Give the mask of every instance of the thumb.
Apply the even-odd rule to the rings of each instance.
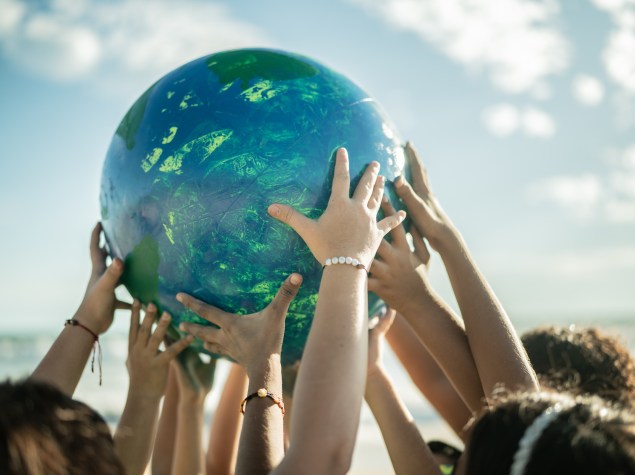
[[[290,304],[297,294],[302,282],[302,275],[294,273],[287,278],[278,291],[270,305],[272,310],[281,317],[285,317]]]
[[[276,219],[286,224],[304,239],[308,227],[311,220],[290,206],[276,203],[269,206],[268,211],[269,214]]]
[[[105,286],[114,290],[117,286],[120,278],[123,273],[124,267],[123,263],[120,259],[116,258],[108,267],[104,273],[100,278],[97,285]]]

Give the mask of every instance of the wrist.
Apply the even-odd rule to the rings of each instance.
[[[149,388],[144,386],[140,384],[136,384],[131,381],[128,392],[128,398],[127,398],[129,402],[137,403],[141,405],[159,403],[163,395],[164,391],[160,391],[154,388]]]
[[[245,368],[249,382],[248,388],[248,392],[253,392],[263,387],[274,390],[281,391],[281,372],[280,353],[275,354],[271,354],[267,357],[256,360],[251,366]],[[280,385],[279,390],[278,388],[270,387],[272,385]]]
[[[383,390],[382,388],[386,379],[386,375],[385,370],[382,365],[377,365],[373,370],[369,369],[367,376],[365,390],[365,398],[367,399],[377,392],[379,390]]]

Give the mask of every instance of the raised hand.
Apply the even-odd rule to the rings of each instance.
[[[140,311],[140,302],[135,300],[132,307],[129,340],[129,353],[127,363],[130,379],[128,395],[122,416],[115,432],[114,441],[117,453],[128,475],[143,474],[149,462],[156,430],[160,400],[166,388],[169,368],[171,361],[190,344],[193,338],[188,336],[170,345],[163,352],[159,351],[159,347],[166,333],[171,318],[167,313],[163,314],[153,333],[152,326],[156,318],[156,306],[149,304],[143,322],[139,325]]]
[[[280,354],[284,332],[284,324],[289,305],[297,293],[303,278],[298,274],[291,274],[285,281],[271,303],[261,311],[248,315],[236,315],[225,312],[184,293],[177,294],[177,300],[203,318],[220,328],[205,326],[182,322],[179,329],[203,340],[205,349],[213,353],[229,356],[249,372],[251,367],[266,359],[272,354]]]
[[[379,163],[373,162],[367,167],[351,198],[350,195],[350,179],[348,155],[344,147],[337,150],[331,197],[325,211],[317,220],[311,220],[289,206],[281,204],[272,204],[268,210],[270,215],[288,225],[298,233],[308,246],[317,260],[322,264],[329,258],[342,256],[356,258],[368,269],[382,238],[403,220],[406,215],[403,211],[377,222],[376,218],[384,191],[384,178],[379,175]]]
[[[107,251],[99,245],[102,227],[100,222],[93,228],[90,244],[90,253],[92,265],[91,274],[84,297],[74,317],[84,325],[96,334],[101,334],[108,330],[112,323],[115,309],[129,309],[130,304],[117,300],[114,292],[119,283],[124,267],[120,259],[116,259],[108,266],[106,265]]]
[[[173,363],[173,367],[176,371],[177,378],[179,389],[179,403],[186,401],[190,404],[195,403],[202,403],[209,392],[211,391],[213,384],[217,359],[211,359],[209,363],[203,362],[195,350],[186,350],[180,355],[179,360]]]
[[[372,377],[374,373],[383,369],[383,350],[385,343],[385,336],[395,319],[396,311],[389,307],[386,310],[385,314],[379,317],[377,323],[373,328],[369,330],[368,345],[368,362],[367,381]]]
[[[409,141],[404,148],[405,152],[412,173],[413,185],[409,184],[402,175],[395,180],[396,192],[406,205],[410,218],[419,231],[428,241],[434,250],[441,252],[444,242],[456,232],[451,221],[441,207],[431,190],[426,170],[418,155]]]
[[[140,311],[140,304],[136,299],[132,307],[129,338],[129,351],[127,365],[130,377],[130,393],[136,393],[148,398],[154,397],[159,399],[163,394],[166,387],[170,362],[193,341],[193,337],[188,336],[168,346],[163,352],[158,350],[166,334],[171,318],[168,313],[163,313],[153,333],[152,326],[156,319],[157,309],[153,303],[148,306],[143,322],[139,325]]]
[[[430,258],[430,254],[423,240],[416,229],[412,226],[411,230],[415,251],[411,252],[410,246],[407,240],[405,230],[401,224],[391,232],[392,242],[383,239],[378,249],[377,257],[373,262],[367,288],[375,293],[391,307],[403,313],[408,305],[413,304],[417,297],[428,291],[428,282],[426,273]],[[381,205],[385,216],[391,216],[395,214],[395,210],[386,197]]]

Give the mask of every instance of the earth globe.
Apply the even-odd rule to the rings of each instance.
[[[284,365],[300,359],[313,316],[322,269],[302,240],[290,228],[268,216],[266,207],[273,202],[288,204],[313,219],[321,216],[330,195],[335,151],[340,147],[348,148],[353,189],[368,162],[379,161],[393,204],[398,202],[390,181],[406,171],[401,140],[396,129],[375,100],[352,81],[318,62],[297,54],[272,49],[242,49],[212,54],[190,62],[165,75],[140,96],[124,116],[113,137],[103,167],[100,198],[102,224],[110,254],[125,261],[124,284],[132,295],[145,304],[152,302],[172,315],[174,336],[181,321],[209,324],[175,300],[176,292],[185,292],[222,309],[239,315],[258,311],[271,301],[284,279],[294,271],[303,275],[303,285],[288,311],[282,357]],[[369,299],[370,312],[378,310],[382,303],[372,294]],[[202,352],[202,342],[195,348]]]

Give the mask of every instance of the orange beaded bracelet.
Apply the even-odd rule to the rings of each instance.
[[[245,415],[245,407],[247,402],[256,397],[263,398],[267,397],[274,401],[275,404],[279,407],[284,417],[285,411],[284,404],[281,397],[276,396],[272,393],[268,392],[266,388],[261,388],[255,392],[249,395],[243,399],[240,406],[240,410],[241,414]]]

